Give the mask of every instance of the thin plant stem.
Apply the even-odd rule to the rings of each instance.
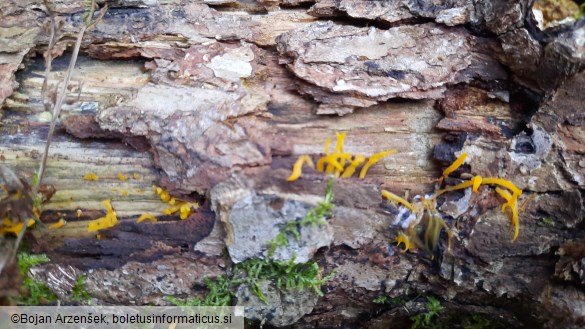
[[[49,130],[38,174],[38,184],[41,184],[46,166],[50,144],[53,136],[57,120],[61,110],[63,102],[67,93],[67,89],[76,63],[81,45],[82,39],[87,28],[85,24],[79,32],[72,55],[61,90],[58,95],[56,103],[53,109],[51,124]]]
[[[51,122],[47,138],[38,173],[38,184],[35,188],[35,196],[39,185],[41,185],[45,170],[51,141],[54,133],[55,128],[67,91],[78,56],[80,49],[83,37],[87,29],[94,27],[104,16],[108,7],[106,6],[101,10],[99,16],[94,20],[91,19],[95,11],[95,0],[92,1],[89,17],[78,33],[71,59],[67,70],[65,78],[53,109]],[[54,37],[55,23],[54,19],[52,19],[52,37]],[[46,68],[45,83],[48,78],[48,73],[50,70],[50,65]],[[50,42],[48,51],[50,57],[51,46],[55,44]]]

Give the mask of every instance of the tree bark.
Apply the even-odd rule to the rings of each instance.
[[[46,253],[52,261],[34,269],[34,277],[45,282],[63,300],[68,301],[76,276],[87,274],[86,287],[97,303],[166,305],[165,296],[191,297],[205,294],[203,278],[226,274],[235,262],[268,256],[266,242],[277,234],[292,209],[301,217],[323,199],[327,177],[308,167],[296,182],[286,182],[296,158],[306,153],[316,161],[324,154],[325,140],[346,131],[345,152],[368,156],[389,149],[399,150],[372,167],[365,178],[334,179],[334,212],[326,226],[301,228],[302,241],[276,253],[285,260],[296,254],[299,262],[315,258],[324,273],[336,273],[323,287],[324,298],[302,293],[293,297],[305,303],[269,324],[299,328],[344,326],[369,328],[408,327],[411,314],[423,312],[427,294],[438,296],[445,308],[440,317],[444,322],[478,314],[490,320],[493,327],[581,327],[585,321],[584,132],[584,19],[541,31],[532,12],[533,1],[385,1],[327,0],[105,1],[111,6],[101,22],[87,34],[50,152],[45,182],[58,190],[43,208],[41,221],[48,224],[63,218],[69,223],[61,229],[33,229],[27,237],[33,252]],[[1,105],[0,161],[29,181],[37,168],[49,125],[41,92],[48,35],[41,27],[49,17],[42,1],[5,1],[0,7],[0,99]],[[380,198],[381,188],[402,196],[433,194],[442,169],[465,151],[469,160],[445,182],[450,186],[476,175],[508,179],[523,190],[519,238],[512,242],[509,217],[500,210],[502,202],[492,188],[449,194],[436,207],[454,234],[449,247],[447,234],[442,233],[438,249],[428,253],[421,248],[404,252],[392,243],[399,232],[399,209]],[[53,9],[64,26],[55,50],[71,46],[82,20],[82,1],[56,1]],[[202,206],[184,221],[162,212],[167,206],[156,194],[151,185],[162,186],[178,198],[199,202]],[[87,222],[106,214],[99,202],[110,198],[121,224],[101,232],[101,240],[87,232]],[[63,76],[70,58],[66,50],[55,59],[48,84],[53,91]],[[151,212],[160,222],[136,224],[136,217]],[[95,182],[82,179],[87,172],[98,174]],[[393,302],[374,304],[383,295]]]

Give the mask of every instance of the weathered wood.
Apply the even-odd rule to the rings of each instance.
[[[582,24],[546,31],[536,29],[530,13],[531,1],[404,1],[158,1],[108,1],[112,8],[84,40],[83,50],[51,150],[45,182],[58,190],[44,209],[41,220],[47,224],[64,217],[69,223],[59,230],[35,229],[29,237],[33,251],[50,254],[52,263],[36,268],[34,274],[66,301],[76,275],[89,273],[86,285],[96,303],[163,304],[166,295],[189,297],[202,294],[203,277],[225,274],[232,264],[249,257],[266,257],[265,242],[279,231],[273,222],[264,230],[243,230],[245,217],[258,215],[258,221],[274,217],[284,224],[286,209],[310,209],[324,197],[326,176],[307,167],[297,182],[285,182],[298,155],[309,154],[316,161],[324,152],[325,140],[346,131],[345,152],[368,155],[388,149],[399,150],[370,169],[366,178],[337,179],[334,184],[335,211],[322,232],[332,233],[321,251],[312,246],[303,256],[316,259],[325,273],[338,273],[322,289],[326,293],[313,308],[315,296],[301,295],[307,307],[296,307],[295,316],[308,312],[294,326],[408,326],[409,310],[423,310],[420,293],[439,295],[449,313],[479,313],[497,321],[501,327],[539,326],[577,328],[584,315],[583,272],[583,95]],[[41,90],[48,33],[38,28],[48,16],[39,1],[8,1],[1,4],[0,37],[0,101],[2,105],[0,160],[29,181],[37,167],[50,119],[44,109]],[[433,193],[440,165],[451,163],[462,151],[470,154],[467,163],[446,181],[452,185],[476,175],[505,177],[524,190],[525,209],[520,212],[520,237],[512,243],[508,216],[500,211],[501,201],[491,188],[481,186],[479,193],[457,192],[439,200],[438,209],[455,234],[449,250],[445,233],[433,256],[422,251],[402,253],[391,242],[400,228],[394,223],[399,210],[381,199],[380,188],[411,197]],[[152,184],[162,185],[179,197],[202,202],[202,207],[185,221],[161,213],[168,206],[153,193]],[[53,10],[65,21],[59,47],[69,44],[81,24],[82,2],[57,1]],[[106,213],[99,202],[110,198],[121,223],[98,238],[86,231],[88,221]],[[65,73],[68,55],[55,59],[49,85],[53,90]],[[406,305],[374,306],[371,300],[382,295],[405,298]],[[133,223],[138,215],[148,212],[158,216],[159,223]],[[260,239],[239,243],[246,234],[267,234]],[[83,181],[86,172],[97,172],[98,181]],[[287,314],[271,322],[283,326]],[[226,245],[235,258],[221,255]],[[131,177],[121,182],[118,173]],[[312,8],[296,7],[316,2]]]

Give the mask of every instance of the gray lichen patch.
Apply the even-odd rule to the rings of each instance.
[[[281,199],[277,197],[268,195],[257,195],[253,193],[240,199],[234,203],[227,219],[231,228],[232,236],[227,239],[234,242],[227,245],[232,260],[237,263],[252,258],[266,258],[269,254],[267,243],[276,237],[288,222],[302,220],[312,208],[313,205],[298,201]],[[288,236],[288,245],[281,247],[277,247],[271,258],[275,260],[289,260],[294,259],[295,263],[303,263],[308,262],[319,248],[329,246],[333,239],[332,232],[328,224],[323,225],[298,225],[299,241],[293,236]]]
[[[480,76],[483,80],[506,79],[506,74],[495,60],[483,54],[476,46],[480,39],[461,28],[447,28],[434,24],[427,24],[395,27],[385,30],[374,28],[361,28],[327,22],[320,22],[281,35],[277,40],[278,51],[288,59],[282,59],[297,77],[308,83],[299,85],[300,91],[310,95],[321,103],[321,107],[329,107],[340,110],[339,115],[348,112],[347,107],[368,107],[380,101],[398,97],[416,99],[436,99],[442,96],[448,85],[469,81]],[[321,113],[327,113],[327,108],[320,108]]]
[[[263,303],[252,291],[248,285],[241,285],[236,292],[236,306],[244,306],[246,317],[253,320],[267,321],[271,325],[279,327],[290,325],[296,322],[303,316],[311,312],[316,304],[319,296],[314,291],[305,289],[288,289],[286,290],[278,289],[275,283],[268,281],[263,281],[258,284],[268,303]]]

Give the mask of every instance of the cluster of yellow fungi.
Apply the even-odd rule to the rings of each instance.
[[[469,180],[456,185],[443,188],[436,191],[431,196],[416,197],[411,204],[405,199],[385,190],[381,191],[382,196],[387,199],[397,203],[405,208],[410,213],[406,225],[407,232],[399,232],[395,242],[399,245],[404,244],[404,252],[412,247],[417,246],[432,251],[438,242],[438,238],[443,227],[448,232],[450,249],[451,232],[436,209],[436,198],[445,193],[462,189],[471,188],[474,193],[478,192],[481,185],[496,185],[495,190],[505,201],[501,208],[503,212],[508,212],[514,230],[513,241],[517,239],[519,231],[518,197],[522,195],[522,191],[511,182],[502,178],[474,176]],[[445,178],[458,169],[465,161],[467,154],[463,152],[453,163],[444,170],[442,175],[438,181],[440,186]],[[423,220],[426,221],[423,235],[419,223],[420,224]],[[419,238],[422,234],[423,240]]]
[[[163,211],[163,214],[168,215],[179,213],[182,220],[187,219],[191,214],[194,209],[199,209],[199,204],[195,202],[190,202],[177,199],[171,196],[169,192],[158,186],[153,186],[157,195],[161,198],[161,200],[169,204],[171,206]]]
[[[518,199],[522,194],[522,190],[515,186],[511,181],[495,177],[489,177],[473,176],[470,180],[451,186],[436,190],[433,194],[425,196],[416,196],[411,202],[387,190],[381,190],[382,197],[400,205],[399,214],[395,217],[399,220],[404,219],[403,227],[406,231],[399,232],[395,241],[398,245],[404,244],[404,253],[411,248],[418,247],[426,250],[432,253],[438,243],[441,230],[446,229],[448,236],[448,248],[450,249],[452,233],[436,208],[436,198],[445,193],[462,189],[471,188],[473,192],[478,192],[481,185],[488,185],[495,186],[495,192],[505,200],[501,210],[509,215],[514,230],[513,241],[517,239],[519,231],[519,214]],[[325,144],[325,155],[319,158],[315,165],[310,155],[301,155],[293,166],[292,172],[286,181],[295,181],[301,176],[302,168],[305,164],[322,172],[342,178],[348,178],[353,176],[359,166],[363,164],[358,176],[361,180],[365,177],[369,168],[386,156],[393,154],[397,150],[390,150],[378,153],[367,158],[362,155],[355,155],[344,152],[343,145],[346,133],[337,133],[337,142],[332,152],[330,152],[331,139],[329,137]],[[445,179],[465,162],[468,153],[463,152],[453,163],[444,170],[438,181],[439,188]]]
[[[377,153],[367,158],[363,155],[355,155],[344,152],[343,146],[346,135],[345,131],[344,133],[336,133],[337,141],[332,153],[330,150],[331,138],[327,139],[325,145],[325,155],[317,160],[316,168],[319,172],[323,172],[342,178],[349,178],[353,176],[359,166],[363,164],[358,176],[360,179],[364,179],[370,167],[375,164],[383,158],[397,152],[397,150],[389,150]],[[303,164],[306,164],[315,169],[315,165],[309,155],[301,155],[295,163],[291,174],[286,181],[295,181],[301,176]]]

